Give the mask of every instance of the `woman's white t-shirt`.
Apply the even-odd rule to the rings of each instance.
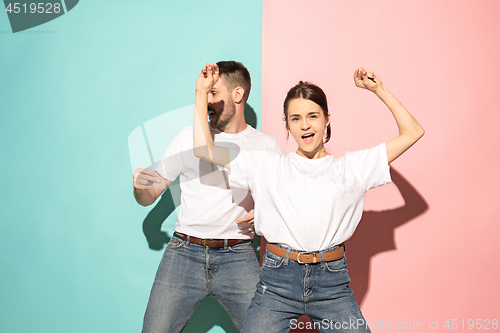
[[[268,242],[286,245],[293,249],[305,251],[320,251],[344,242],[351,237],[362,216],[364,197],[367,190],[391,182],[385,143],[370,149],[347,153],[338,159],[330,155],[317,159],[309,159],[298,155],[294,152],[286,155],[281,155],[271,150],[231,150],[230,185],[250,189],[255,202],[255,229],[258,235],[264,236]]]

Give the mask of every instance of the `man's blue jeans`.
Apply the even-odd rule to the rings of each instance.
[[[285,258],[266,252],[264,259],[260,278],[255,295],[247,312],[241,333],[276,333],[287,332],[292,328],[301,328],[297,323],[297,318],[302,315],[309,316],[317,329],[321,332],[370,332],[363,317],[352,291],[348,286],[350,280],[345,257],[335,261],[326,262],[322,261],[314,264],[300,264],[295,261]],[[333,250],[339,246],[335,246],[323,252]]]
[[[250,242],[240,243],[232,247],[213,249],[197,244],[188,243],[174,234],[166,248],[154,281],[144,319],[142,333],[176,333],[181,332],[198,305],[208,296],[214,296],[228,313],[238,331],[240,330],[247,310],[255,291],[255,286],[259,279],[260,267],[253,248]]]

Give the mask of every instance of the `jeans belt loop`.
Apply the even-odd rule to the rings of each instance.
[[[191,236],[187,235],[187,241],[186,246],[189,246],[190,242],[190,237]]]
[[[321,267],[324,267],[325,264],[324,259],[324,251],[320,251],[321,265]]]
[[[289,257],[291,249],[289,248],[287,248],[286,254],[284,262],[284,265],[287,266],[289,262]]]
[[[228,247],[228,239],[224,239],[224,250],[226,251]]]

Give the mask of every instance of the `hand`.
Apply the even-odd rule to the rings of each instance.
[[[237,224],[244,223],[246,222],[247,223],[253,226],[254,224],[254,209],[251,210],[251,211],[247,213],[244,217],[241,218],[236,221]]]
[[[376,76],[373,71],[357,68],[354,73],[354,80],[357,87],[366,89],[375,92],[382,84],[381,80],[377,77]]]
[[[208,92],[217,82],[219,78],[219,69],[217,64],[211,63],[205,66],[201,71],[198,77],[196,84],[196,91]]]
[[[151,170],[147,168],[136,168],[133,174],[133,185],[135,189],[140,190],[148,190],[152,187],[154,183],[161,183],[163,180],[161,176],[159,176],[156,172]]]

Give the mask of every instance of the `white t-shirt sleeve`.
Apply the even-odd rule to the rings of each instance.
[[[267,150],[246,150],[230,149],[230,168],[229,185],[237,187],[251,189],[255,175],[257,174],[266,154]]]
[[[387,159],[386,145],[383,143],[375,147],[369,149],[346,153],[346,162],[353,170],[357,177],[359,177],[365,186],[365,190],[390,183],[391,182],[390,169]]]
[[[185,131],[181,131],[172,141],[165,152],[160,161],[156,164],[155,171],[161,176],[167,180],[174,181],[183,169],[182,149],[181,144],[182,138]]]
[[[274,150],[278,152],[281,155],[285,155],[284,151],[283,151],[281,146],[280,145],[277,141],[276,139],[275,141],[275,145]]]

